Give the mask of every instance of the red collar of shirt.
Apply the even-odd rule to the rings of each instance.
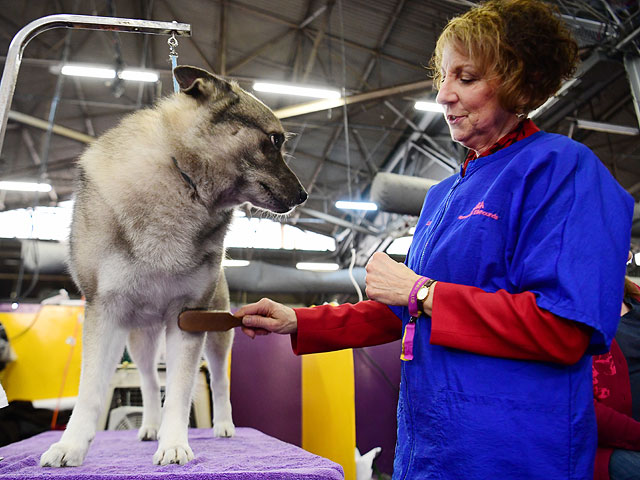
[[[519,141],[539,131],[540,130],[531,119],[527,118],[516,126],[513,130],[502,137],[490,148],[485,151],[481,155],[477,155],[474,150],[469,150],[464,162],[462,172],[463,176],[469,162],[478,158],[490,155]]]

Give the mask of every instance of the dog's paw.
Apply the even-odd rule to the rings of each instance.
[[[153,426],[143,426],[138,430],[138,439],[141,441],[154,441],[158,439],[158,431],[157,427]]]
[[[157,450],[153,457],[153,463],[156,465],[161,465],[176,464],[183,465],[194,459],[194,455],[192,450],[187,443],[184,445],[176,445],[169,447],[160,446]]]
[[[216,422],[213,427],[213,431],[214,437],[233,437],[235,434],[235,427],[232,421],[226,421],[224,422]]]
[[[88,448],[80,448],[68,443],[56,442],[40,457],[40,465],[43,467],[57,467],[78,466],[82,465],[87,449]]]

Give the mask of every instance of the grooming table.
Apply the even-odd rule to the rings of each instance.
[[[0,448],[0,479],[23,480],[61,479],[70,480],[203,480],[207,479],[226,480],[344,480],[343,468],[334,462],[306,451],[298,447],[281,441],[250,428],[236,428],[236,435],[232,438],[214,438],[211,429],[189,429],[189,442],[196,458],[185,465],[156,466],[152,464],[152,457],[157,447],[157,441],[142,442],[137,440],[137,430],[109,431],[98,431],[82,466],[61,468],[43,468],[39,466],[40,456],[49,446],[60,438],[62,431],[50,431]]]

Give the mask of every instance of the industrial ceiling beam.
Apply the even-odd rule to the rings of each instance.
[[[624,64],[628,77],[633,99],[634,110],[635,110],[639,125],[640,123],[640,57],[636,56],[625,56],[624,60]]]
[[[414,131],[419,133],[422,138],[428,143],[429,143],[434,151],[434,153],[438,158],[439,162],[443,163],[451,167],[451,162],[452,160],[445,150],[425,133],[423,128],[420,128],[405,115],[398,110],[391,102],[385,100],[384,105],[405,121],[409,127],[411,127]],[[454,165],[455,161],[453,161]]]
[[[142,69],[146,69],[149,62],[150,53],[149,44],[149,37],[144,35],[142,43],[142,52],[140,65]],[[152,16],[154,0],[142,0],[141,10],[146,13],[143,14],[145,19],[149,20]],[[143,97],[145,90],[145,83],[141,81],[138,86],[138,90],[136,104],[137,108],[141,108]],[[90,135],[95,135],[93,128],[88,126],[87,131]],[[75,84],[79,86],[77,79]]]
[[[540,106],[529,114],[529,117],[533,119],[540,116],[548,110],[564,95],[573,87],[579,83],[582,76],[600,61],[605,58],[602,52],[596,51],[589,56],[588,58],[581,62],[577,69],[576,73],[574,77],[564,82],[557,92]],[[549,122],[551,125],[557,122]],[[566,114],[566,113],[561,116],[562,119]]]
[[[338,43],[343,42],[347,46],[371,53],[392,62],[413,70],[424,72],[424,68],[411,62],[382,52],[378,52],[370,47],[333,35],[327,33],[326,38]],[[297,28],[297,25],[293,22],[283,19],[261,9],[246,4],[240,1],[236,0],[230,4],[235,8],[239,8],[272,21],[286,25],[293,28]],[[312,34],[317,32],[313,29],[308,29]]]
[[[324,5],[314,12],[313,12],[304,19],[300,24],[291,26],[289,29],[282,33],[263,43],[227,69],[227,74],[230,74],[259,56],[266,51],[275,45],[287,36],[292,33],[299,31],[303,29],[323,12],[324,12],[328,6]]]
[[[289,29],[284,32],[263,43],[262,44],[232,65],[226,70],[227,74],[230,74],[246,64],[253,60],[272,47],[278,43],[290,34],[296,31],[295,29]]]
[[[49,128],[49,122],[45,120],[18,112],[11,110],[8,114],[8,119],[17,122],[41,129],[46,130]],[[83,143],[91,143],[95,138],[86,134],[69,128],[54,124],[52,129],[52,133]]]
[[[28,130],[23,128],[21,131],[22,138],[24,143],[35,166],[39,168],[42,162],[40,157],[35,147],[35,143]],[[57,203],[58,196],[55,190],[52,185],[52,189],[48,193],[50,200]]]
[[[193,39],[190,35],[189,40],[192,46],[209,70],[209,71],[214,72],[216,71],[215,67],[211,64],[209,60],[197,43]],[[169,12],[171,17],[176,19],[180,17],[176,13],[171,6],[170,2],[166,0],[162,0],[165,7]]]
[[[78,77],[73,77],[74,88],[79,101],[79,105],[83,118],[87,132],[91,137],[95,137],[95,129],[87,108],[84,93],[80,82]],[[57,99],[60,101],[60,98]],[[141,98],[139,95],[139,99]]]
[[[370,154],[359,132],[354,128],[350,128],[353,135],[364,163],[369,171],[372,178],[377,172],[377,167],[371,162],[370,158]]]
[[[385,27],[377,44],[375,52],[379,52],[383,49],[404,5],[405,0],[400,0],[395,9],[392,17]],[[363,72],[360,78],[357,90],[361,89],[366,85],[378,57],[374,54],[370,59]],[[349,163],[348,115],[346,105],[353,102],[344,101],[340,104],[343,108],[343,118],[345,141],[345,146],[347,161]],[[341,126],[337,126],[333,134],[328,151],[332,150],[334,144],[338,137]],[[342,63],[344,67],[347,64],[344,50],[344,38],[341,36],[342,44]],[[324,164],[320,163],[315,173],[316,178]],[[343,95],[346,90],[346,83],[343,87]],[[342,15],[342,11],[339,13]],[[346,82],[346,78],[343,80]]]
[[[420,90],[430,90],[432,86],[432,80],[422,81],[399,85],[334,99],[326,99],[308,102],[281,108],[274,111],[277,117],[281,119],[293,117],[330,109],[340,107],[346,104],[348,105],[382,98]]]
[[[307,81],[315,63],[319,48],[328,28],[332,10],[335,0],[327,0],[326,5],[326,9],[320,29],[316,32],[311,51],[308,56],[307,61],[302,78],[303,83],[307,82]]]
[[[624,73],[620,71],[611,75],[611,77],[592,84],[576,98],[572,101],[568,101],[560,109],[553,113],[549,118],[542,121],[542,127],[549,128],[555,129],[561,121],[565,121],[568,116],[572,117],[574,113],[592,100],[597,95],[608,88]]]
[[[379,40],[375,49],[376,53],[371,56],[362,76],[359,89],[364,85],[365,85],[379,57],[379,55],[387,41],[396,23],[405,4],[405,0],[399,0],[395,7],[390,19],[385,28]]]
[[[39,166],[35,165],[28,165],[30,166],[13,169],[5,175],[3,175],[3,179],[9,180],[12,179],[22,179],[29,176],[33,176],[39,174]],[[74,163],[78,158],[74,156],[74,157],[58,159],[59,160],[50,161],[47,167],[47,171],[48,173],[68,170],[74,168]]]
[[[223,76],[227,74],[226,69],[226,52],[227,30],[227,0],[221,0],[220,7],[219,32],[218,41],[218,50],[219,68],[218,72]]]
[[[317,181],[318,176],[322,169],[328,156],[335,145],[341,131],[340,129],[336,129],[333,133],[326,146],[321,157],[319,157],[317,163],[316,167],[306,188],[307,192],[310,194],[313,190]]]
[[[343,58],[341,53],[336,49],[328,49],[328,55],[332,58],[341,64]],[[360,71],[355,68],[351,63],[347,62],[346,67],[346,71],[351,73],[355,76],[361,76]],[[304,33],[309,40],[313,42],[314,38],[313,33],[309,32],[308,30],[304,30]],[[360,90],[366,90],[370,89],[370,86],[365,82]],[[298,67],[298,72],[300,69]]]
[[[262,44],[258,47],[254,49],[226,70],[228,75],[259,56],[263,53],[268,50],[290,34],[303,30],[314,20],[320,15],[327,10],[327,5],[324,5],[306,17],[303,21],[296,25],[294,24],[287,30],[277,35],[270,40]],[[234,2],[233,6],[237,6]]]
[[[296,210],[306,214],[326,221],[329,223],[348,228],[355,231],[369,235],[378,235],[382,232],[380,230],[371,226],[360,226],[338,217],[305,207],[297,207]]]

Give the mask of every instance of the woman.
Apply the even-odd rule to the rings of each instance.
[[[477,479],[496,478],[592,479],[596,432],[591,384],[591,354],[605,352],[614,334],[622,298],[622,283],[612,284],[610,278],[623,278],[629,241],[633,202],[589,149],[567,138],[542,132],[525,115],[543,103],[575,69],[578,50],[566,27],[546,4],[533,0],[490,1],[450,21],[438,40],[432,63],[438,95],[453,139],[471,150],[460,171],[428,191],[405,265],[393,261],[385,253],[376,253],[367,265],[366,292],[370,300],[353,305],[327,306],[294,310],[266,299],[240,309],[235,315],[243,317],[244,331],[251,336],[267,332],[290,333],[294,350],[298,354],[378,344],[403,337],[402,369],[394,479]]]
[[[598,436],[598,446],[595,459],[595,480],[640,480],[640,289],[629,279],[625,277],[624,298],[621,307],[621,320],[609,352],[593,357],[593,387]]]

